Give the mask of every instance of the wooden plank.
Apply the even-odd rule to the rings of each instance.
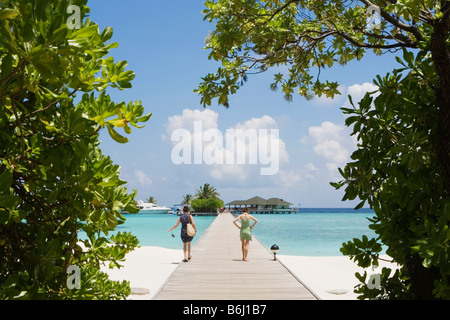
[[[235,300],[239,299],[254,300],[315,300],[319,298],[279,261],[274,261],[271,252],[254,236],[249,248],[248,262],[242,261],[241,242],[239,238],[239,231],[232,223],[233,218],[232,214],[220,214],[216,218],[192,248],[191,254],[193,258],[187,263],[181,262],[166,282],[155,295],[152,299],[159,300]]]

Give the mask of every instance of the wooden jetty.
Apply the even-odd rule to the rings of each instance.
[[[209,227],[191,249],[192,259],[188,262],[181,262],[165,283],[154,296],[154,300],[290,300],[317,300],[318,296],[305,285],[289,270],[278,260],[274,261],[272,253],[254,236],[250,246],[247,263],[242,260],[241,242],[239,238],[239,230],[232,223],[233,218],[232,214],[219,214]]]

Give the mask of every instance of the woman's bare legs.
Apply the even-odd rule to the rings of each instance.
[[[183,242],[183,246],[184,260],[187,260],[191,259],[191,242]]]
[[[188,256],[188,260],[190,260],[192,258],[191,253],[191,242],[188,242],[187,245]]]
[[[249,248],[249,242],[251,241],[243,239],[245,240],[241,240],[242,244],[242,248],[243,258],[244,261],[248,261],[248,257],[247,259]]]

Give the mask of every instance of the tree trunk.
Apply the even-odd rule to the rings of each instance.
[[[440,167],[445,190],[443,196],[450,197],[450,52],[446,42],[450,28],[450,19],[448,14],[444,14],[444,18],[436,21],[433,25],[434,29],[431,38],[430,49],[435,69],[439,79],[440,88],[436,90],[437,97],[436,97],[439,116],[437,131],[436,151]],[[418,255],[414,255],[411,260],[407,264],[411,277],[411,299],[416,300],[428,300],[435,299],[433,294],[434,284],[434,280],[439,277],[439,270],[434,267],[426,268],[422,265],[423,260]],[[447,11],[450,6],[450,2],[443,0],[442,12]]]
[[[436,274],[440,271],[433,267],[431,268],[426,268],[422,265],[423,259],[418,256],[419,255],[414,255],[411,260],[407,265],[411,278],[411,286],[410,291],[412,300],[431,300],[435,299],[433,293],[434,285],[434,281]]]
[[[431,46],[430,48],[435,69],[439,78],[440,86],[437,92],[437,100],[439,112],[439,119],[437,131],[438,136],[437,143],[437,154],[441,169],[447,196],[450,196],[450,52],[447,46],[446,41],[450,27],[450,19],[447,14],[445,18],[434,23],[434,30],[431,39]],[[443,11],[446,7],[450,7],[449,2],[447,2],[442,9]]]

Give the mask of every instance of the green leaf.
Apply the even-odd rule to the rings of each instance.
[[[0,9],[0,20],[11,19],[13,19],[19,15],[19,11],[18,13],[16,10],[9,8],[4,8]]]
[[[125,210],[131,214],[135,214],[139,213],[140,209],[135,206],[136,205],[129,205],[125,206],[124,210]]]
[[[53,41],[56,42],[65,40],[68,33],[68,28],[65,26],[62,27],[58,29],[53,32]]]
[[[150,112],[148,115],[140,117],[141,118],[136,119],[136,122],[146,122],[152,117],[152,113]]]
[[[9,172],[2,172],[4,173],[0,174],[0,193],[8,192],[13,182],[13,174]]]
[[[364,205],[366,201],[364,200],[365,201],[361,201],[355,208],[355,210],[361,209]]]
[[[0,209],[0,224],[4,224],[8,222],[11,216],[9,212],[3,209]],[[0,239],[0,247],[4,245],[5,241],[5,240]]]
[[[104,42],[108,41],[112,38],[113,34],[113,29],[110,27],[106,27],[102,33],[101,36],[101,40]]]
[[[21,198],[17,196],[11,195],[0,195],[0,207],[3,207],[9,209],[13,209],[17,207],[21,201]]]
[[[107,214],[106,212],[106,217],[105,221],[107,225],[110,229],[114,229],[118,224],[118,222],[116,218],[113,214],[108,212]]]
[[[13,69],[13,59],[12,55],[8,54],[2,58],[1,63],[1,76],[2,78],[6,78],[12,73]]]
[[[122,136],[115,131],[113,127],[108,125],[107,128],[109,133],[111,137],[112,138],[117,142],[121,143],[125,143],[129,142],[129,139],[125,137]]]

